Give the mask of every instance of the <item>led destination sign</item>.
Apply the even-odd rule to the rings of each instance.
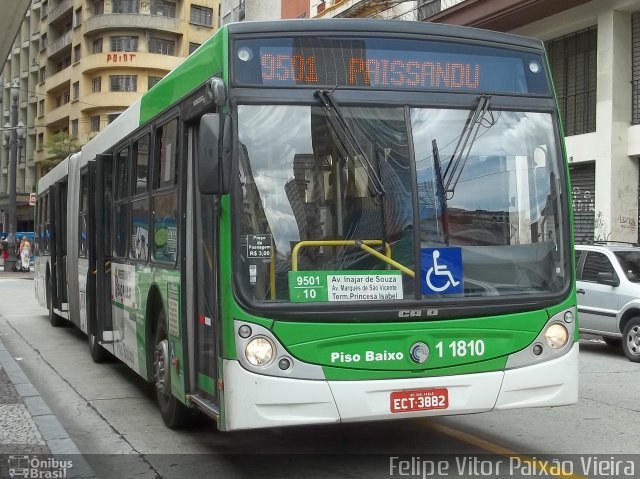
[[[348,87],[386,89],[452,91],[468,91],[549,94],[549,86],[545,78],[541,54],[458,43],[396,39],[291,37],[243,40],[236,40],[234,44],[233,83],[241,86],[298,87]]]
[[[481,64],[417,61],[390,60],[386,58],[368,59],[360,57],[351,57],[344,60],[346,68],[340,84],[348,86],[358,86],[362,85],[380,88],[399,87],[433,89],[447,88],[477,90],[480,84]],[[261,77],[263,84],[293,81],[297,84],[316,85],[320,83],[316,70],[316,56],[293,55],[264,53],[261,57]],[[336,74],[336,80],[340,79]]]

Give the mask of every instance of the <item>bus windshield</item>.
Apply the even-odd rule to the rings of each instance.
[[[568,282],[559,182],[560,155],[551,113],[497,110],[489,107],[466,109],[340,106],[340,112],[358,149],[347,149],[327,116],[328,110],[319,102],[317,106],[239,105],[238,112],[239,208],[242,216],[235,232],[241,294],[253,302],[300,302],[429,300],[434,301],[469,297],[494,299],[560,292]],[[371,189],[373,179],[381,185]]]

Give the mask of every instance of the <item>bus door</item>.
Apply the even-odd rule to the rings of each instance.
[[[67,201],[68,183],[64,181],[55,184],[53,188],[53,201],[52,222],[56,225],[52,245],[52,285],[55,285],[55,294],[52,294],[53,308],[61,312],[68,312],[67,280],[66,276],[67,248]]]
[[[191,225],[187,224],[187,231],[192,233],[191,241],[187,238],[188,244],[193,244],[194,248],[187,248],[187,264],[193,265],[192,278],[194,287],[191,296],[193,304],[193,312],[190,316],[195,321],[195,382],[198,395],[216,404],[218,400],[217,385],[217,362],[219,354],[220,334],[217,263],[218,233],[218,216],[215,212],[214,203],[217,199],[210,195],[202,195],[198,192],[197,179],[197,163],[195,159],[197,152],[197,127],[191,127],[189,131],[189,173],[188,171],[189,184],[187,190],[192,203],[193,212]]]
[[[95,273],[93,284],[95,299],[92,303],[95,337],[104,345],[113,342],[112,332],[111,285],[111,228],[113,223],[112,219],[113,165],[113,156],[109,154],[98,155],[93,166],[95,173],[90,175],[93,180],[93,186],[95,193],[91,198],[90,210],[94,213],[89,221],[92,240],[90,244],[90,262],[95,266],[91,269]]]

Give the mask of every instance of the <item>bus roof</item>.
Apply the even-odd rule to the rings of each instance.
[[[230,34],[271,33],[338,32],[346,32],[358,34],[371,33],[381,33],[423,35],[432,35],[444,38],[449,37],[453,40],[465,39],[472,40],[480,40],[507,44],[520,47],[539,49],[543,49],[543,43],[539,40],[512,34],[463,26],[426,22],[391,20],[382,20],[355,18],[336,18],[332,19],[303,19],[272,21],[245,21],[226,25]]]

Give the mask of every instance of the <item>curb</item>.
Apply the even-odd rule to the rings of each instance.
[[[72,456],[73,468],[68,471],[68,477],[93,478],[98,477],[81,454],[77,446],[63,426],[25,374],[21,368],[0,340],[0,364],[22,399],[27,409],[52,455],[57,456]]]

